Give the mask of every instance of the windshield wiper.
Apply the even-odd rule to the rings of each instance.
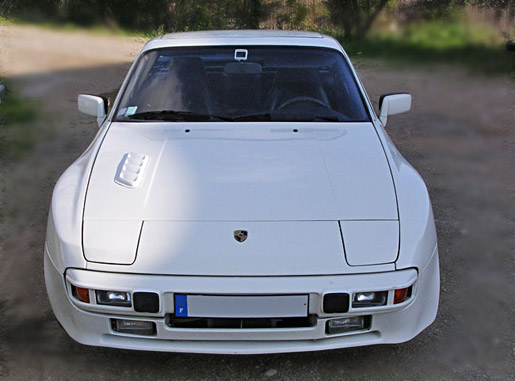
[[[233,121],[268,121],[275,120],[276,115],[272,116],[273,115],[269,112],[264,112],[266,113],[258,113],[248,114],[238,115],[231,117],[232,122]]]
[[[265,112],[232,116],[219,115],[198,113],[189,111],[163,110],[159,111],[148,111],[125,116],[125,118],[132,120],[141,120],[150,121],[154,120],[163,121],[185,121],[189,122],[198,121],[207,121],[220,120],[233,122],[256,121],[268,121],[297,122],[308,122],[320,120],[332,122],[342,122],[341,118],[335,115],[319,115],[304,113],[306,114],[298,114],[274,112]]]
[[[314,115],[313,118],[313,120],[322,120],[332,122],[342,122],[341,118],[337,117],[339,116],[331,115]]]
[[[293,122],[298,121],[307,122],[320,120],[332,122],[342,122],[341,118],[335,115],[325,115],[303,114],[296,114],[276,113],[267,112],[263,113],[248,114],[234,116],[230,119],[233,121],[285,121],[283,122],[291,121]]]
[[[125,117],[132,120],[149,120],[172,121],[203,121],[222,120],[231,121],[232,119],[227,117],[209,114],[198,113],[189,111],[163,110],[159,111],[152,111],[137,113],[130,115]]]

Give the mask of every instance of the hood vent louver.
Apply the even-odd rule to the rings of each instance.
[[[135,153],[131,152],[124,155],[118,167],[115,179],[115,182],[123,186],[131,188],[139,188],[143,183],[145,172],[149,162],[149,156],[141,153]]]

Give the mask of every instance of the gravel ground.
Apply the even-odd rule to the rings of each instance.
[[[355,65],[374,102],[383,93],[408,90],[415,97],[411,113],[390,118],[388,130],[399,149],[424,177],[432,197],[439,239],[442,288],[440,310],[435,323],[412,341],[401,345],[379,346],[310,353],[250,356],[219,356],[140,352],[88,347],[76,343],[63,332],[54,319],[45,293],[42,264],[47,211],[53,187],[60,174],[87,146],[95,134],[94,121],[76,112],[76,97],[79,92],[98,94],[112,93],[118,88],[132,61],[143,43],[142,39],[99,36],[76,33],[67,34],[30,27],[0,27],[0,75],[9,77],[19,90],[43,111],[33,127],[41,137],[31,153],[19,160],[0,166],[0,379],[19,379],[214,379],[515,379],[515,283],[514,253],[515,249],[515,86],[508,78],[479,76],[444,67],[388,67],[377,61],[361,60]]]

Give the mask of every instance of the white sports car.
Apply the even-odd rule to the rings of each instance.
[[[45,254],[45,277],[49,298],[57,319],[71,337],[82,344],[141,350],[240,354],[309,351],[387,343],[399,343],[412,339],[435,320],[439,297],[439,267],[436,235],[431,204],[424,182],[393,145],[384,130],[388,115],[409,111],[412,97],[404,93],[382,96],[378,117],[342,47],[333,38],[314,33],[263,31],[224,31],[170,34],[148,41],[133,65],[109,113],[105,99],[85,94],[78,97],[79,110],[96,117],[100,130],[88,150],[65,171],[55,187],[49,214]]]

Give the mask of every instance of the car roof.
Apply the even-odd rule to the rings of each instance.
[[[272,38],[283,37],[323,38],[322,34],[315,32],[289,31],[290,30],[219,30],[217,31],[199,31],[189,32],[171,33],[161,36],[162,39],[201,38],[222,38],[226,37],[235,38],[252,38],[259,37]]]
[[[172,33],[157,37],[149,41],[143,48],[142,52],[153,49],[172,47],[201,46],[265,46],[269,45],[284,46],[305,46],[330,48],[341,50],[339,43],[332,37],[313,32],[290,31],[278,30],[223,30],[221,31],[203,31]]]

